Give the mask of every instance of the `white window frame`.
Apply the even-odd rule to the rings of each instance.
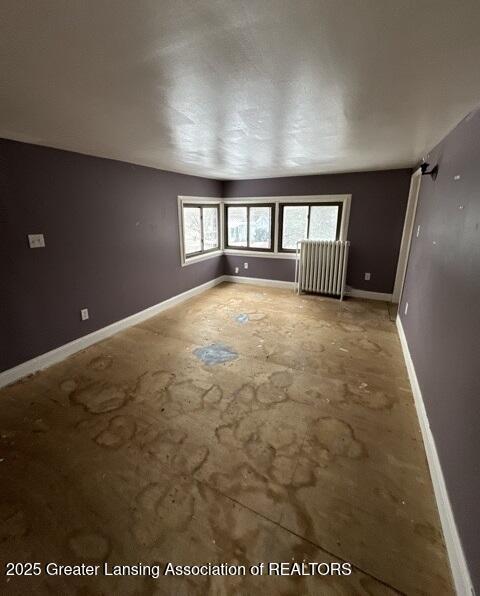
[[[179,229],[180,247],[181,263],[182,267],[188,265],[219,256],[223,254],[223,216],[222,199],[187,196],[178,196],[178,217]],[[183,208],[185,204],[190,205],[197,205],[201,206],[210,205],[218,207],[219,217],[218,225],[219,245],[219,249],[188,257],[185,255],[184,234],[184,225]]]
[[[339,236],[338,240],[347,240],[352,194],[332,194],[330,195],[306,195],[284,196],[239,197],[224,199],[187,196],[178,196],[178,213],[181,262],[183,266],[219,256],[223,254],[230,255],[243,255],[251,257],[289,259],[296,259],[295,253],[283,252],[279,251],[280,238],[279,219],[281,204],[304,203],[342,203],[342,209]],[[223,205],[234,205],[237,204],[274,204],[274,233],[273,238],[274,242],[273,251],[261,251],[225,248],[224,211]],[[210,204],[219,206],[219,249],[211,252],[186,258],[184,250],[184,236],[183,203],[192,204]]]

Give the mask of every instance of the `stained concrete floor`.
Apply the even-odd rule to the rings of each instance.
[[[0,577],[1,594],[338,594],[452,594],[450,576],[421,437],[396,331],[385,303],[295,296],[289,291],[225,284],[125,331],[0,392],[0,561],[55,561],[68,564],[109,562],[113,564],[172,562],[183,564],[222,562],[246,565],[263,561],[352,562],[353,574],[340,577],[169,577],[156,580],[146,577]],[[223,353],[229,361],[217,363]]]

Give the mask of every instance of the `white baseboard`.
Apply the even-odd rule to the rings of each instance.
[[[265,279],[232,275],[224,275],[224,281],[262,286],[278,287],[292,289],[294,288],[294,282],[288,281]],[[366,299],[384,301],[390,302],[392,298],[392,294],[368,291],[347,287],[345,294],[347,296]]]
[[[48,352],[40,355],[17,366],[0,373],[0,388],[10,384],[24,377],[46,368],[93,344],[98,342],[124,329],[147,319],[165,310],[215,286],[224,281],[274,287],[293,289],[295,282],[226,275],[222,275],[215,279],[198,286],[137,313],[75,340]],[[353,292],[362,292],[361,297],[375,299],[385,299],[381,293],[382,298],[375,298],[370,295],[373,293],[357,290]],[[350,295],[355,296],[352,292]]]
[[[345,294],[347,296],[366,299],[383,301],[390,302],[392,299],[392,293],[387,293],[375,292],[358,289],[347,287]]]
[[[75,340],[14,367],[0,373],[0,388],[10,384],[26,376],[48,367],[63,360],[71,355],[115,334],[122,330],[139,323],[155,315],[213,287],[224,281],[224,275],[195,287],[146,309]]]
[[[441,522],[456,592],[460,596],[473,596],[474,592],[455,521],[434,439],[429,423],[419,384],[400,317],[397,316],[396,322],[405,361],[411,386],[424,444]]]
[[[283,288],[293,289],[294,285],[294,282],[287,281],[266,279],[250,277],[245,277],[234,275],[223,275],[223,281],[246,284]]]

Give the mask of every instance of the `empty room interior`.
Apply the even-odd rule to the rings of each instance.
[[[0,17],[0,594],[144,595],[480,595],[480,312],[480,3],[476,0],[297,0],[137,0],[1,0]]]

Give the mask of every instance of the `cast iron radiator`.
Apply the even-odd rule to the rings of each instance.
[[[343,299],[345,287],[349,247],[350,241],[328,241],[302,240],[297,243],[295,275],[295,290],[298,294],[303,291],[331,295],[336,295]]]

